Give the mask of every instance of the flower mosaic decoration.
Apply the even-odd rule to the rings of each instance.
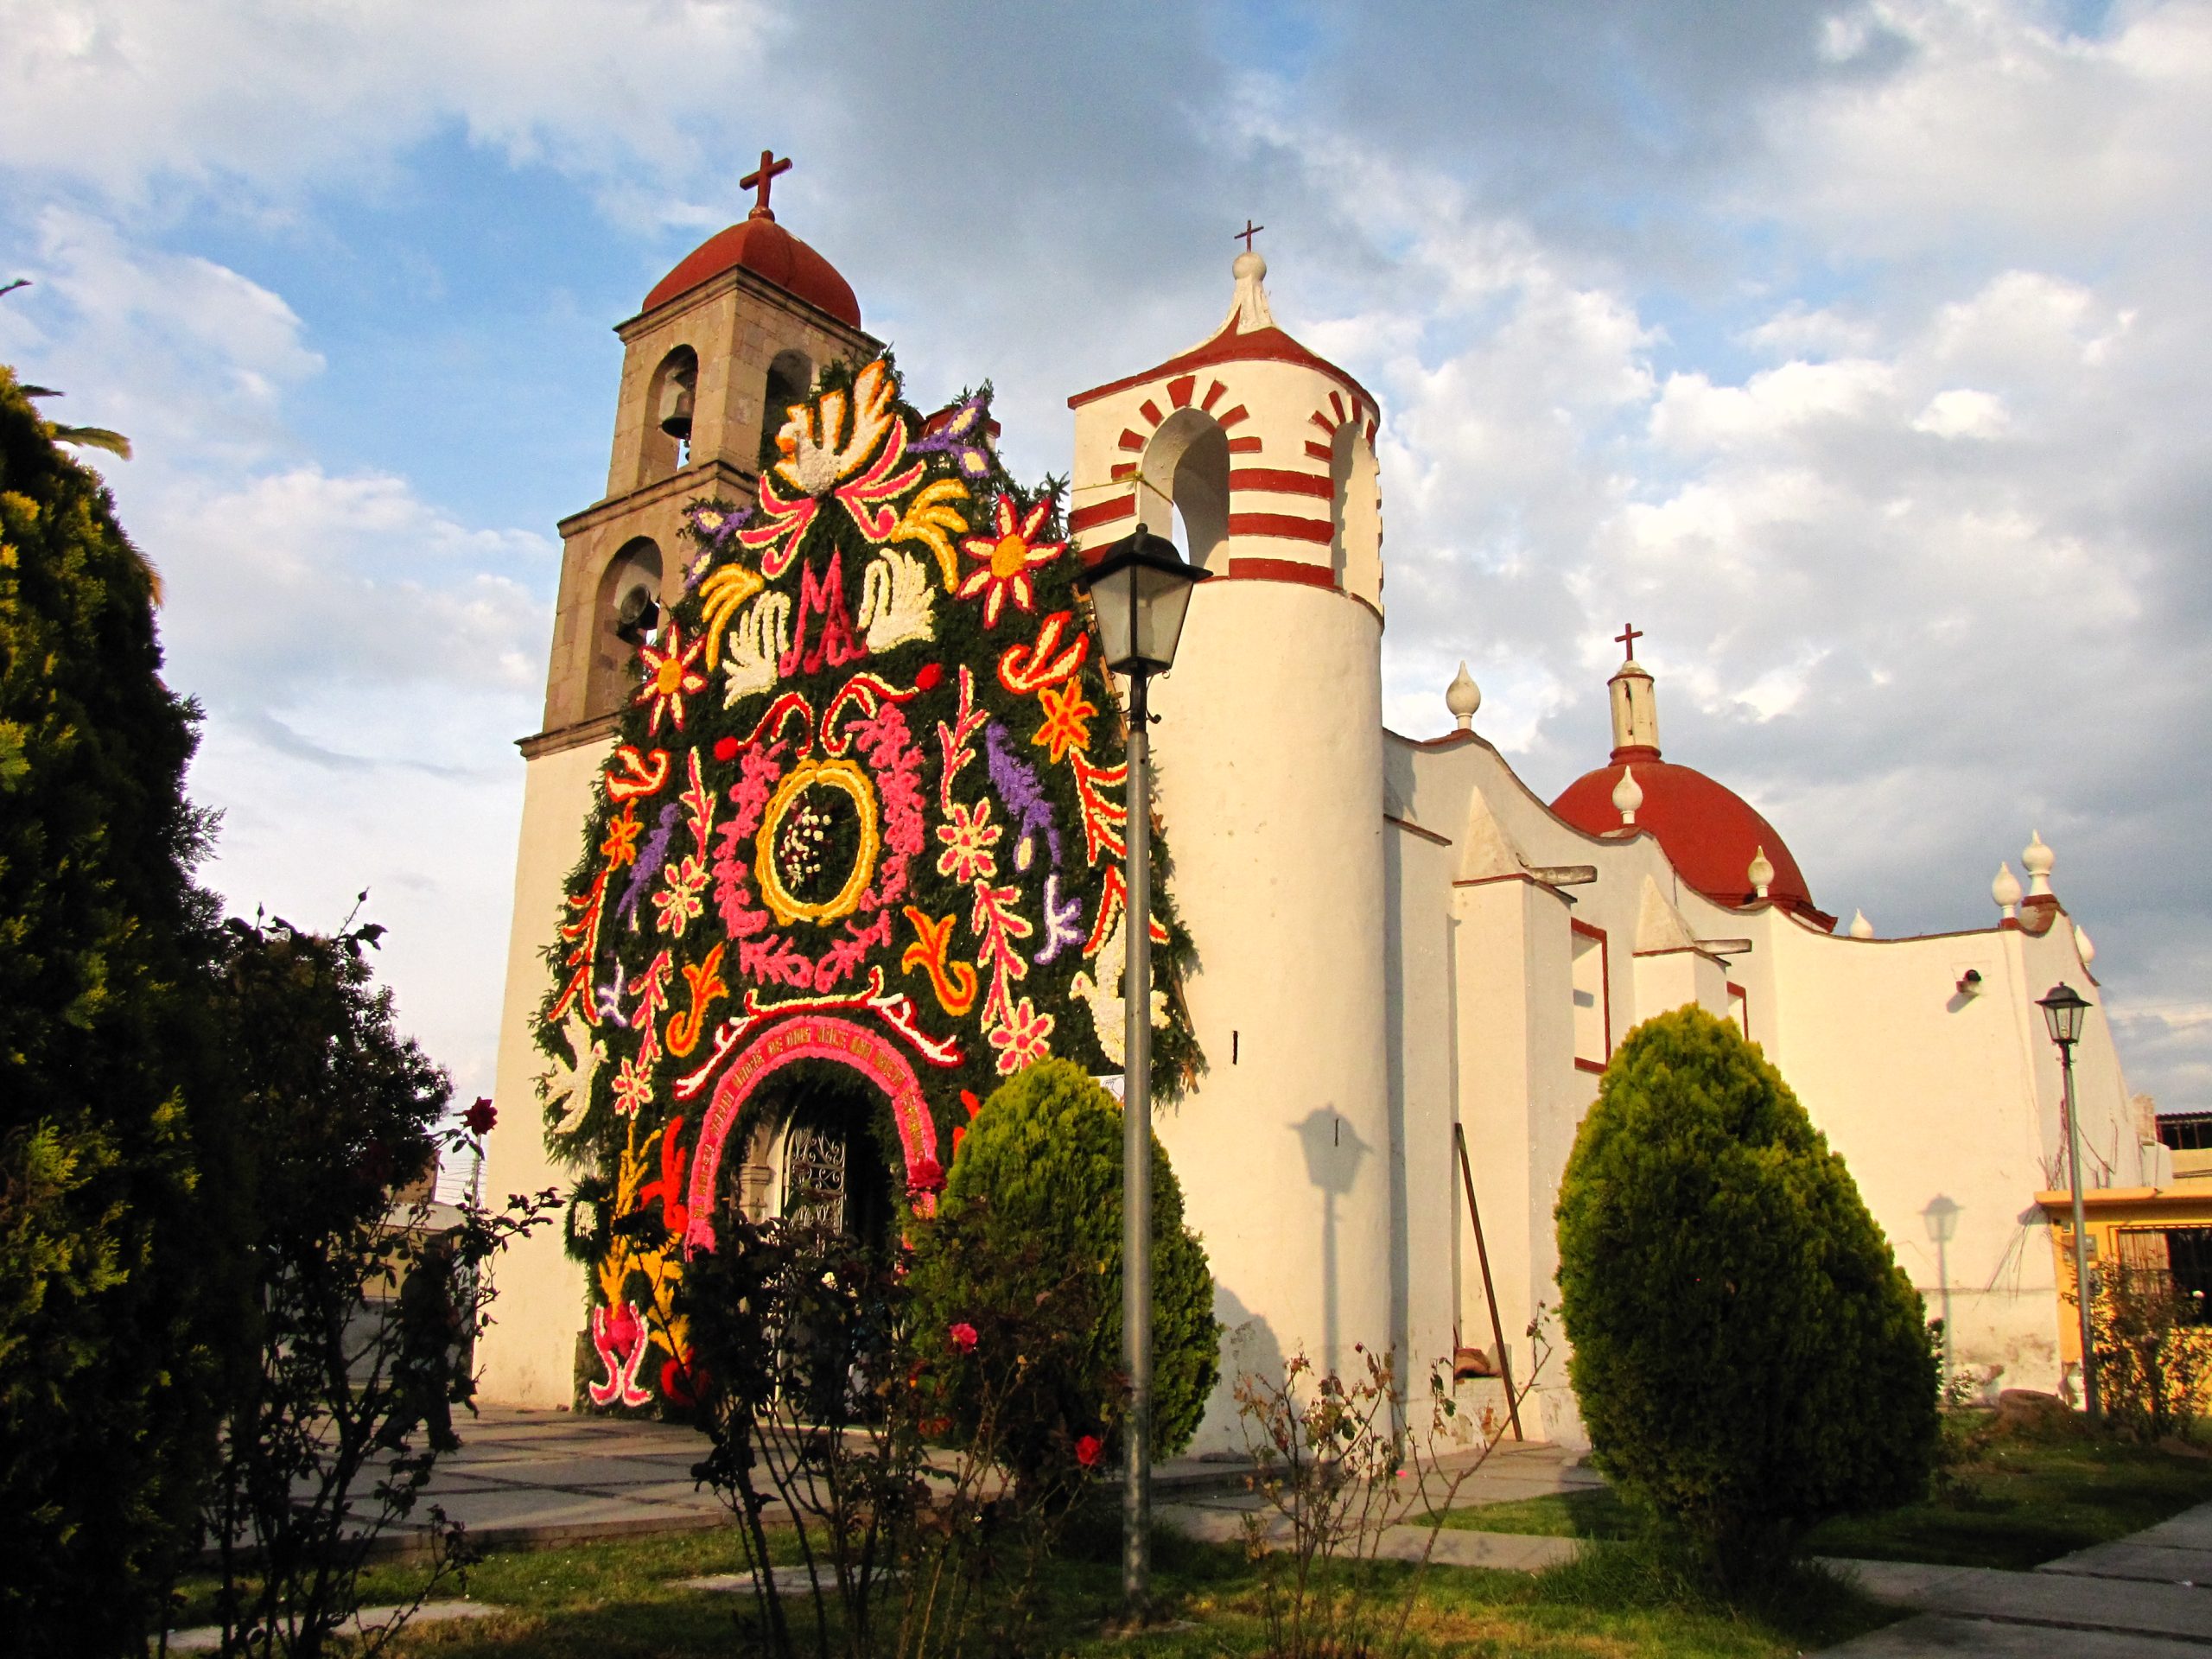
[[[550,1144],[582,1174],[569,1241],[594,1271],[582,1403],[620,1411],[674,1404],[690,1358],[671,1294],[689,1252],[711,1246],[753,1129],[777,1109],[777,1072],[798,1062],[846,1067],[883,1103],[904,1156],[893,1184],[912,1213],[929,1214],[976,1104],[1002,1078],[1052,1055],[1103,1074],[1120,1070],[1122,1046],[1124,722],[1115,690],[1094,658],[1055,484],[1025,491],[1007,474],[991,442],[988,391],[963,397],[931,429],[906,403],[889,359],[829,370],[784,429],[756,504],[697,502],[690,512],[696,555],[662,632],[638,648],[639,688],[601,771],[562,917],[537,1039],[551,1065],[541,1089]],[[1174,988],[1190,951],[1169,894],[1164,838],[1155,836],[1155,1065],[1167,1088],[1188,1080],[1201,1062]]]

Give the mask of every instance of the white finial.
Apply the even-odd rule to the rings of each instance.
[[[2030,877],[2029,896],[2050,896],[2052,893],[2050,877],[2055,864],[2055,853],[2043,842],[2038,831],[2033,831],[2030,845],[2022,853],[2023,867]]]
[[[1617,783],[1611,795],[1612,804],[1621,814],[1624,825],[1634,825],[1637,812],[1643,803],[1645,794],[1633,777],[1632,767],[1624,766],[1620,779]]]
[[[2074,926],[2075,938],[2080,958],[2085,966],[2094,961],[2095,955],[2095,947],[2086,930],[2076,922]]]
[[[1849,934],[1853,939],[1868,940],[1875,937],[1874,926],[1861,910],[1855,910],[1853,918],[1849,928]]]
[[[1458,729],[1471,730],[1472,718],[1480,708],[1482,698],[1480,689],[1469,672],[1464,659],[1459,662],[1457,673],[1446,690],[1446,697],[1448,709],[1456,719]]]
[[[2023,890],[2018,879],[2010,869],[2009,861],[2000,863],[2000,869],[1990,886],[1993,899],[1999,906],[2003,918],[2011,919],[2015,916],[2016,909],[2023,895]]]
[[[1236,300],[1230,321],[1238,333],[1248,333],[1276,327],[1262,283],[1268,267],[1263,256],[1249,249],[1236,255],[1231,269],[1236,282]]]
[[[1747,875],[1758,899],[1767,899],[1770,894],[1770,887],[1776,874],[1775,867],[1764,853],[1763,846],[1755,848],[1755,855],[1747,869]]]

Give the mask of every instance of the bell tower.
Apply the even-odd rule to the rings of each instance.
[[[650,291],[639,314],[616,327],[625,353],[605,496],[559,524],[563,548],[542,731],[519,743],[527,765],[494,1093],[499,1116],[486,1150],[486,1191],[502,1195],[569,1185],[547,1155],[536,1085],[545,1063],[535,1046],[536,1021],[547,987],[544,957],[563,918],[563,880],[576,859],[597,777],[620,712],[638,690],[633,652],[681,590],[686,572],[685,509],[699,498],[755,500],[761,455],[823,365],[842,357],[868,361],[882,349],[864,330],[854,291],[827,259],[778,225],[769,203],[772,181],[791,165],[763,151],[760,168],[741,182],[758,194],[749,217],[701,244]],[[584,1269],[568,1259],[559,1236],[549,1228],[520,1241],[501,1264],[500,1317],[482,1341],[483,1400],[550,1408],[572,1403],[576,1345],[585,1321]]]
[[[850,288],[828,260],[779,226],[768,202],[773,181],[792,164],[763,151],[760,168],[741,182],[757,193],[749,217],[704,242],[653,288],[639,315],[616,327],[625,349],[606,495],[596,504],[561,522],[563,557],[542,734],[531,746],[564,739],[595,742],[632,691],[630,673],[635,644],[657,620],[657,607],[678,594],[683,576],[683,512],[702,496],[749,501],[755,496],[761,451],[784,422],[785,406],[806,396],[818,366],[838,358],[875,355],[881,346],[861,330],[860,308]]]

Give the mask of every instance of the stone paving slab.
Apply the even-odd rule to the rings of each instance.
[[[408,1619],[408,1627],[496,1616],[506,1610],[493,1605],[471,1601],[428,1602],[415,1611]],[[203,1626],[171,1633],[167,1641],[170,1652],[212,1652],[219,1649],[221,1632],[218,1626]],[[360,1609],[346,1630],[354,1637],[371,1637],[385,1628],[404,1610],[391,1606]]]
[[[1905,1563],[1834,1560],[1829,1563],[1855,1577],[1868,1595],[1887,1603],[1937,1614],[2043,1627],[2047,1644],[2056,1642],[2050,1630],[2108,1630],[2212,1644],[2212,1593],[2178,1586]]]
[[[2148,1535],[2140,1534],[2077,1552],[2037,1567],[2037,1573],[2144,1581],[2192,1586],[2212,1585],[2212,1549],[2192,1547],[2172,1547],[2146,1541]]]
[[[1834,1659],[1936,1659],[1940,1655],[1961,1659],[2049,1659],[2063,1655],[2068,1659],[2204,1659],[2206,1648],[2193,1642],[2117,1631],[2069,1630],[2062,1634],[2046,1626],[1937,1615],[1920,1615],[1822,1651]]]

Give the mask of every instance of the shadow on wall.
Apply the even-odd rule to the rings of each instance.
[[[1360,1139],[1356,1128],[1333,1110],[1318,1108],[1292,1128],[1300,1137],[1310,1180],[1324,1195],[1322,1254],[1323,1294],[1323,1352],[1311,1357],[1321,1370],[1345,1370],[1340,1322],[1340,1271],[1337,1201],[1354,1189],[1362,1160],[1374,1150]]]
[[[1238,1378],[1249,1374],[1281,1383],[1287,1357],[1271,1325],[1217,1281],[1214,1287],[1214,1313],[1222,1328],[1219,1379],[1192,1450],[1199,1453],[1243,1451],[1245,1444],[1233,1394]]]

